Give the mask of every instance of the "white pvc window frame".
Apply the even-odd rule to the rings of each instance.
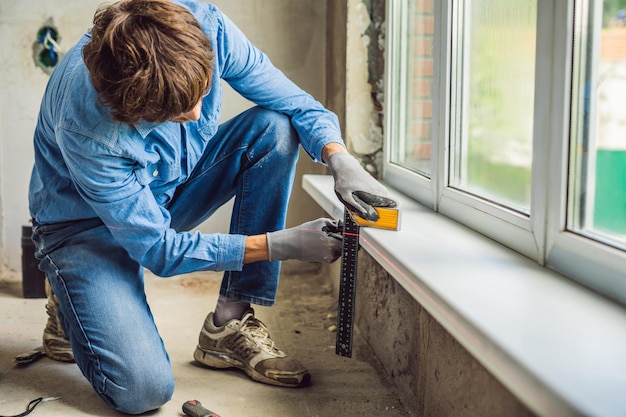
[[[600,0],[537,0],[537,29],[531,198],[530,213],[522,213],[479,198],[448,186],[450,153],[457,121],[459,83],[456,65],[462,54],[456,45],[463,29],[459,22],[465,1],[434,1],[435,29],[433,57],[434,61],[431,178],[425,177],[391,162],[392,143],[404,140],[406,91],[410,91],[407,79],[409,0],[389,0],[387,4],[387,52],[385,116],[385,159],[382,176],[386,183],[436,211],[463,224],[535,261],[614,299],[626,304],[626,252],[567,230],[568,178],[570,135],[572,125],[570,107],[578,103],[572,103],[572,68],[575,55],[574,36],[585,36],[584,14],[574,12]]]

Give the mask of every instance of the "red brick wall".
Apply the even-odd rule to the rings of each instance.
[[[406,132],[408,149],[406,157],[413,161],[418,168],[429,171],[432,145],[431,131],[432,119],[432,98],[433,64],[434,22],[433,0],[418,0],[413,3],[411,22],[412,27],[411,44],[411,77],[410,81],[411,89],[409,93],[411,110],[409,116],[408,131]]]

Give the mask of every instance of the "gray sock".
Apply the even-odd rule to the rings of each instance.
[[[224,326],[229,321],[233,319],[241,319],[246,312],[250,307],[250,303],[245,301],[238,300],[226,297],[220,295],[216,307],[213,318],[215,326],[220,327]]]

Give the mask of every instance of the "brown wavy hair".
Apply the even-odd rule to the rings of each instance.
[[[186,9],[167,0],[122,0],[111,5],[101,6],[94,15],[91,39],[83,48],[83,58],[100,101],[109,107],[112,118],[117,121],[133,125],[141,119],[151,122],[165,122],[192,110],[205,94],[213,75],[213,53],[210,42],[191,13]]]

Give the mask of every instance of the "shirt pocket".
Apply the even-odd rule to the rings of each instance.
[[[142,185],[148,185],[153,189],[170,186],[175,187],[178,183],[182,175],[182,170],[180,164],[168,164],[161,162],[150,164],[144,167],[137,167],[134,172],[138,182]]]

